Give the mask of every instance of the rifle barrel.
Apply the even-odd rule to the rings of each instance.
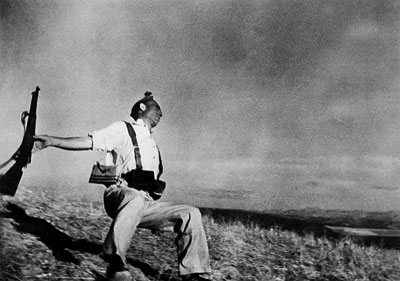
[[[23,168],[27,166],[31,162],[31,158],[32,150],[34,143],[33,136],[35,135],[36,121],[36,115],[37,105],[40,88],[36,86],[36,90],[32,94],[30,109],[28,116],[27,126],[24,135],[22,142],[16,153],[13,154],[17,156],[15,162],[6,173],[0,176],[0,193],[6,195],[14,196],[18,187],[20,181],[23,173]]]

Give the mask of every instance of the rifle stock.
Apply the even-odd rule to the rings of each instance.
[[[36,123],[36,115],[37,103],[40,89],[37,86],[36,89],[32,94],[30,109],[28,115],[28,119],[22,142],[19,148],[13,155],[10,159],[14,160],[14,164],[10,168],[5,174],[0,175],[0,193],[6,195],[14,196],[16,192],[23,173],[23,169],[31,162],[31,158],[32,150],[34,143],[33,136],[35,135]],[[22,119],[27,116],[23,115]]]

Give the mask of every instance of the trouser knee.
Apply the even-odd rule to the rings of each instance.
[[[202,226],[202,217],[201,213],[199,209],[195,207],[188,207],[182,215],[182,220],[183,224],[182,226],[184,227],[183,232],[189,232],[201,226]]]
[[[109,192],[105,192],[104,197],[104,204],[106,213],[112,218],[114,219],[119,212],[129,203],[135,200],[137,202],[136,204],[144,205],[144,198],[140,196],[138,191],[134,189],[128,188],[115,188]]]
[[[201,223],[202,217],[201,213],[199,209],[195,207],[190,207],[189,209],[189,213],[193,221],[200,221]]]

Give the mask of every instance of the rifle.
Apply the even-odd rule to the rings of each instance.
[[[24,126],[24,134],[22,142],[20,146],[17,151],[13,154],[11,158],[0,166],[0,169],[12,161],[14,161],[14,163],[6,173],[0,175],[0,193],[6,195],[14,196],[18,187],[20,181],[23,173],[23,169],[31,162],[32,147],[33,149],[34,141],[33,136],[35,135],[36,121],[36,115],[37,103],[40,89],[36,86],[36,90],[32,92],[32,96],[29,113],[24,111],[21,116],[21,121]],[[28,118],[25,128],[25,120],[27,116]]]

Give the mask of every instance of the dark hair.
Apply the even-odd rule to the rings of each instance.
[[[131,114],[130,115],[133,119],[137,120],[139,116],[140,108],[140,104],[142,103],[147,104],[145,103],[149,101],[154,99],[151,92],[147,91],[144,94],[145,97],[137,101],[133,106],[131,110]]]
[[[138,119],[138,115],[140,110],[140,102],[138,102],[134,104],[131,110],[130,116],[134,119],[136,120]]]

